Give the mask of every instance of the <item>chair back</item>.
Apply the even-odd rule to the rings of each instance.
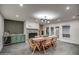
[[[29,39],[29,45],[31,46],[35,44],[33,40],[31,39]]]

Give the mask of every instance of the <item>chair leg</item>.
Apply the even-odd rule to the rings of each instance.
[[[44,54],[46,52],[45,49],[44,45],[43,48]]]
[[[32,53],[33,55],[36,49],[36,45],[35,48],[34,48]]]
[[[54,47],[56,47],[56,43],[55,42]]]
[[[37,44],[37,48],[40,52],[40,48]]]
[[[55,47],[56,47],[56,42],[52,45]]]
[[[50,47],[52,47],[52,43],[51,42]]]
[[[39,51],[41,51],[39,47],[37,47]]]

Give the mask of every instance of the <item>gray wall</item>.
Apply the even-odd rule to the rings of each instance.
[[[24,22],[22,21],[17,21],[9,20],[5,20],[4,23],[4,31],[10,31],[11,34],[23,34],[24,30]]]
[[[3,38],[4,26],[4,20],[2,16],[1,15],[0,13],[0,52],[3,46],[3,42],[2,38]]]

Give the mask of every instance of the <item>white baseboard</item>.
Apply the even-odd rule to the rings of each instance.
[[[77,42],[71,42],[66,40],[62,40],[58,39],[61,41],[73,44],[79,45],[79,43]]]

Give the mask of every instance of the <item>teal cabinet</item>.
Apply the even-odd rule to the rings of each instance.
[[[16,42],[21,42],[21,35],[17,35],[17,39]]]
[[[25,36],[22,36],[21,38],[24,43],[25,41]]]
[[[25,36],[23,35],[17,35],[17,42],[24,42],[25,40]]]
[[[13,35],[15,36],[11,36],[11,43],[14,43],[25,42],[25,35]]]
[[[15,36],[11,36],[11,43],[16,43],[16,41],[17,37]]]

